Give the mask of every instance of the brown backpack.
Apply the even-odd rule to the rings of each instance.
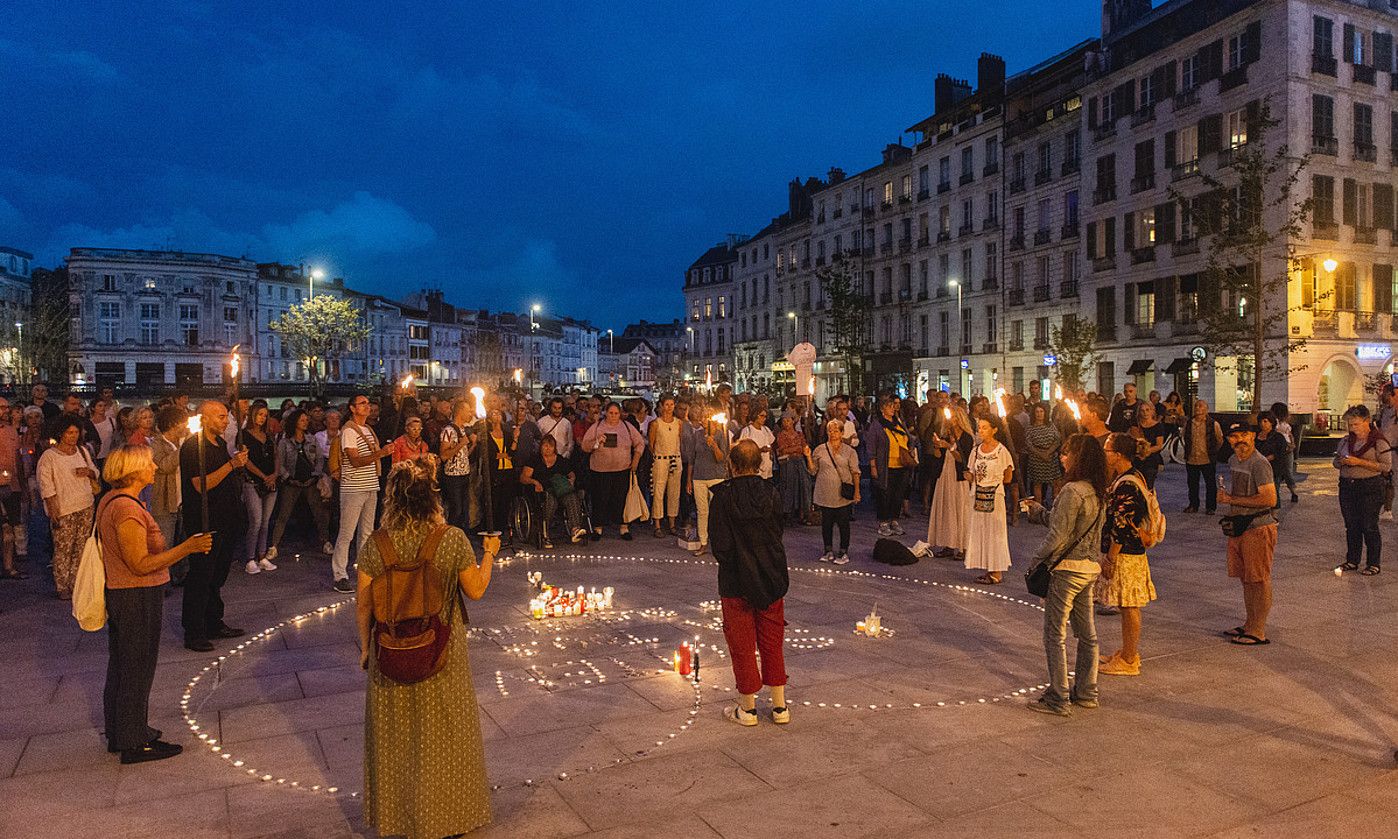
[[[423,540],[411,565],[401,562],[387,530],[377,530],[372,537],[384,563],[384,573],[373,579],[370,590],[374,618],[373,639],[378,670],[388,679],[401,684],[413,684],[429,678],[439,672],[445,664],[454,610],[459,590],[454,579],[448,583],[449,596],[438,583],[432,560],[448,528],[445,523],[434,528]]]

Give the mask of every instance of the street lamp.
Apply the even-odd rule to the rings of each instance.
[[[537,328],[537,324],[535,320],[535,315],[541,312],[541,305],[537,303],[531,305],[530,314],[531,333]]]
[[[23,361],[23,323],[16,321],[15,325],[18,332],[16,351],[15,378],[16,382],[22,381]]]
[[[964,350],[965,326],[964,311],[962,307],[962,299],[963,291],[961,283],[956,279],[948,279],[948,285],[956,288],[957,298],[958,322],[959,326],[958,351]],[[963,376],[962,388],[963,392],[969,389],[969,384]],[[967,365],[963,363],[962,368],[964,370],[968,369]]]
[[[613,329],[607,329],[607,333],[609,337],[609,353],[614,354],[614,334]]]
[[[792,343],[793,345],[798,342],[797,330],[799,320],[797,314],[793,311],[788,311],[787,314],[788,319],[792,321]]]
[[[1333,274],[1338,268],[1338,262],[1333,258],[1327,258],[1323,260],[1322,265],[1323,269],[1329,274]]]

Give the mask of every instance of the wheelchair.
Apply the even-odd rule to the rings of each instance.
[[[535,492],[532,486],[522,485],[513,503],[511,519],[516,542],[544,550],[546,539],[556,545],[570,542],[572,535],[567,526],[564,504],[560,501],[552,518],[546,522],[543,514],[544,492]],[[589,534],[593,531],[590,498],[584,490],[577,489],[582,516],[582,525]]]

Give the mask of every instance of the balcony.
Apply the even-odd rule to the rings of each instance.
[[[1064,240],[1073,239],[1079,237],[1079,224],[1076,222],[1065,223],[1061,228],[1060,238]]]
[[[1133,324],[1131,328],[1132,337],[1138,340],[1153,340],[1156,336],[1154,321],[1149,323],[1143,323]]]
[[[1065,298],[1076,298],[1078,295],[1078,282],[1075,280],[1065,280],[1060,282],[1060,297]]]
[[[1198,104],[1200,100],[1197,86],[1187,90],[1181,91],[1175,94],[1172,101],[1172,108],[1175,113]]]
[[[824,311],[826,307],[826,301],[823,299],[819,299],[816,304],[816,311]]]
[[[983,169],[983,177],[989,177],[998,173],[999,171],[999,165],[998,161],[991,161],[986,163]]]
[[[938,194],[942,194],[951,190],[952,186],[950,181],[941,181],[938,185],[937,190]]]
[[[1026,189],[1026,181],[1023,175],[1010,180],[1009,182],[1008,189],[1010,194],[1016,194],[1022,192]]]
[[[804,269],[809,269],[811,266],[811,258],[808,256],[802,258],[801,263],[801,267]]]
[[[1155,188],[1155,176],[1154,172],[1149,172],[1138,175],[1132,179],[1130,185],[1132,194],[1141,192]]]
[[[950,355],[950,347],[947,345],[941,345],[936,348],[935,356],[942,357],[946,357]]]
[[[917,200],[920,201],[927,200],[930,196],[930,190],[924,188],[919,191],[917,195]]]
[[[903,288],[898,291],[898,298],[899,302],[910,302],[912,299],[912,292],[910,288]]]
[[[1130,124],[1133,129],[1147,124],[1154,121],[1155,117],[1154,106],[1154,102],[1144,106],[1133,113],[1130,118]]]
[[[1036,187],[1045,185],[1051,182],[1053,178],[1052,169],[1042,169],[1035,172],[1034,183]]]
[[[1097,257],[1092,260],[1092,268],[1094,272],[1098,272],[1115,269],[1116,265],[1116,259],[1114,255],[1109,256]]]
[[[1363,84],[1372,86],[1376,84],[1376,71],[1374,67],[1360,64],[1353,64],[1353,81],[1358,84]]]
[[[1045,284],[1033,287],[1033,298],[1034,302],[1045,302],[1051,299],[1051,289],[1049,285]]]
[[[1312,238],[1336,241],[1339,237],[1339,224],[1332,221],[1325,221],[1315,220],[1312,224]]]
[[[1377,243],[1376,230],[1373,228],[1366,229],[1356,228],[1353,235],[1353,240],[1355,244],[1367,244],[1372,245]]]
[[[926,247],[931,244],[930,235],[924,233],[917,241],[917,247],[920,248]]]
[[[990,216],[984,219],[982,230],[986,232],[997,230],[999,227],[999,221],[997,216]]]
[[[1199,253],[1200,245],[1197,238],[1181,238],[1173,243],[1172,248],[1172,255],[1176,257],[1195,254]]]
[[[1367,333],[1376,331],[1378,327],[1378,317],[1377,313],[1370,311],[1356,311],[1354,314],[1354,327],[1357,332],[1363,332]]]
[[[959,179],[959,185],[965,186],[974,182],[975,178],[973,172],[963,172]]]
[[[872,218],[875,214],[875,207],[869,206],[863,208],[863,213],[864,217],[868,218]]]
[[[1312,53],[1311,73],[1325,75],[1332,77],[1337,77],[1338,61],[1333,55],[1325,55],[1318,53]]]
[[[893,202],[890,200],[883,200],[880,204],[880,210],[887,211],[893,207]]]
[[[918,292],[917,299],[920,302],[929,300],[929,294],[927,290],[923,289]]]
[[[1354,158],[1356,161],[1373,163],[1377,158],[1377,147],[1372,144],[1367,144],[1356,142],[1354,145]]]
[[[1311,151],[1314,154],[1333,156],[1338,156],[1338,142],[1337,138],[1332,136],[1328,137],[1313,135]]]
[[[1100,123],[1093,131],[1093,138],[1094,142],[1102,142],[1114,136],[1116,132],[1114,119]]]
[[[1103,187],[1100,186],[1094,190],[1092,195],[1094,204],[1100,204],[1116,199],[1116,190],[1114,185],[1110,185]]]
[[[983,343],[982,350],[982,354],[997,354],[999,351],[997,343],[991,342]]]
[[[1336,311],[1332,309],[1322,309],[1318,308],[1313,312],[1312,329],[1313,334],[1334,336],[1338,330],[1338,320]]]
[[[1076,174],[1080,171],[1080,158],[1073,158],[1065,160],[1062,166],[1060,176],[1065,177]]]
[[[1034,235],[1034,245],[1037,246],[1050,243],[1051,239],[1051,232],[1046,229],[1041,230],[1037,230]]]
[[[861,255],[868,257],[874,256],[875,252],[875,247],[871,244],[863,247],[861,251]]]
[[[998,276],[989,276],[984,278],[981,284],[981,289],[987,291],[991,291],[999,288]]]
[[[1014,236],[1009,240],[1007,248],[1011,251],[1023,250],[1025,246],[1025,240],[1024,235],[1020,234]]]
[[[1219,92],[1222,93],[1241,86],[1247,83],[1248,79],[1247,69],[1249,65],[1242,65],[1234,69],[1225,73],[1220,77],[1219,84]]]
[[[911,204],[913,200],[913,195],[910,193],[899,196],[899,204]]]
[[[1025,289],[1021,288],[1017,288],[1008,290],[1008,304],[1012,306],[1024,305],[1026,297]]]
[[[826,220],[824,213],[818,214],[816,220],[816,224],[824,224]]]
[[[826,259],[824,255],[818,255],[815,259],[815,266],[822,266],[826,263]]]
[[[1147,246],[1133,249],[1131,252],[1131,265],[1137,265],[1155,261],[1155,246]]]
[[[940,230],[937,237],[938,244],[948,242],[952,239],[950,230]]]
[[[970,222],[962,224],[958,230],[958,236],[963,237],[971,235],[974,233],[974,225]]]
[[[1200,174],[1200,163],[1197,158],[1176,165],[1171,168],[1171,178],[1172,182],[1177,182]]]
[[[1033,348],[1036,350],[1044,350],[1048,349],[1050,343],[1048,337],[1036,335],[1036,336],[1033,342]]]
[[[885,291],[880,294],[879,301],[880,305],[885,305],[893,303],[893,293],[890,291]]]
[[[959,354],[964,357],[965,356],[970,356],[972,353],[972,345],[968,343],[963,343],[959,348]]]
[[[912,237],[901,237],[898,242],[898,247],[900,252],[906,252],[912,249]]]
[[[1020,352],[1024,350],[1025,346],[1023,339],[1011,339],[1009,346],[1009,352]]]
[[[1117,331],[1115,323],[1108,323],[1099,320],[1097,324],[1097,336],[1099,340],[1115,342],[1117,336]]]

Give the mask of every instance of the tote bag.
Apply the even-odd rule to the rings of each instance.
[[[627,523],[644,520],[650,517],[649,508],[645,498],[639,487],[636,475],[632,473],[630,477],[630,486],[625,501],[623,521]]]
[[[82,629],[91,632],[100,631],[107,623],[107,613],[105,602],[105,569],[103,564],[100,544],[96,530],[96,517],[94,517],[94,527],[85,543],[76,574],[72,595],[72,614]]]

